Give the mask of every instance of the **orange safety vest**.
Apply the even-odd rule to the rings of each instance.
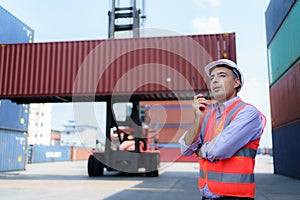
[[[229,158],[212,162],[202,158],[199,159],[200,169],[198,180],[198,187],[203,189],[206,183],[211,192],[223,196],[233,196],[254,198],[255,193],[254,172],[255,157],[259,144],[259,139],[255,139],[257,140],[251,141],[242,148],[233,156]],[[214,109],[208,110],[202,124],[200,137],[205,142],[209,142],[221,132],[235,117],[245,106],[249,105],[239,99],[225,109],[224,113],[218,123],[216,125],[216,110]],[[261,117],[263,121],[263,128],[265,124],[265,118],[261,113]]]

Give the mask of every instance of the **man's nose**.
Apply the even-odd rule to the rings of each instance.
[[[214,82],[218,82],[219,81],[219,77],[217,76],[216,76],[211,79],[212,84]]]

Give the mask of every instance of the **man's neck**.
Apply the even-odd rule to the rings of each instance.
[[[231,96],[230,98],[222,99],[224,100],[219,100],[217,101],[218,109],[220,110],[224,104],[226,102],[238,96],[236,95]]]

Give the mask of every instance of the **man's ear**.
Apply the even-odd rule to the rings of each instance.
[[[240,79],[239,78],[235,78],[235,83],[234,88],[238,88],[241,84]]]

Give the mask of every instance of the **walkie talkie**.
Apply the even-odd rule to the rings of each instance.
[[[198,85],[197,81],[195,77],[192,77],[195,85],[195,90],[196,88],[195,92],[196,90],[197,94],[201,94],[201,92],[198,86]],[[200,111],[204,111],[205,109],[205,107],[199,107]],[[200,98],[199,96],[198,98]]]

